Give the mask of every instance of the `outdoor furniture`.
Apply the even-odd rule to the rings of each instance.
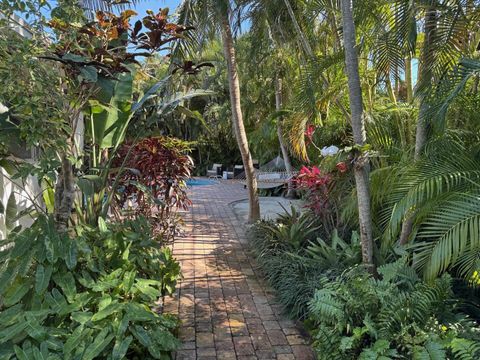
[[[287,172],[285,168],[285,164],[283,160],[279,155],[276,158],[258,168],[255,168],[255,174],[257,181],[257,189],[273,189],[277,187],[283,186],[291,181],[293,177],[297,175],[298,171]],[[242,172],[233,178],[240,180],[245,187],[246,185],[246,178],[245,173],[242,165]],[[235,166],[234,171],[235,173],[235,168],[238,166]]]
[[[233,177],[234,179],[238,177],[238,176],[244,172],[244,168],[243,165],[235,165],[233,171]]]
[[[222,175],[222,164],[213,164],[212,169],[208,169],[207,172],[207,176],[210,177],[216,177],[214,178],[220,177],[221,179]]]
[[[225,180],[229,179],[233,179],[233,172],[229,171],[223,171],[223,176],[221,177]]]

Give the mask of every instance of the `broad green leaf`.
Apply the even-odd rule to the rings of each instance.
[[[49,262],[53,264],[55,260],[55,251],[52,239],[48,238],[50,237],[45,237],[44,242],[46,253],[46,257]]]
[[[19,317],[24,315],[23,308],[23,304],[19,303],[15,305],[0,312],[0,326],[3,327],[13,324]]]
[[[157,93],[168,84],[169,79],[170,80],[171,76],[169,75],[158,82],[151,87],[151,88],[147,90],[140,100],[132,106],[132,112],[135,112],[139,110],[143,105],[146,101],[156,96]]]
[[[4,344],[8,342],[10,340],[14,338],[23,331],[27,326],[26,322],[21,321],[14,324],[0,331],[0,344]]]
[[[41,183],[42,191],[42,195],[48,214],[52,214],[54,210],[54,190],[52,186],[49,182],[49,180],[42,179]]]
[[[446,353],[441,344],[434,342],[427,342],[424,347],[418,346],[414,348],[413,359],[416,360],[446,360]]]
[[[143,346],[148,347],[152,345],[152,341],[149,335],[145,329],[142,326],[136,325],[128,327],[130,330],[135,337]]]
[[[92,321],[99,321],[109,316],[114,313],[118,312],[122,310],[124,305],[115,302],[110,304],[92,316]]]
[[[69,270],[73,270],[76,267],[77,263],[77,256],[78,254],[77,245],[75,241],[69,241],[67,250],[65,260],[66,265]]]
[[[85,329],[83,325],[79,325],[68,338],[64,346],[64,351],[65,359],[72,359],[71,355],[74,350],[78,347],[83,340],[91,336],[91,334],[93,330],[91,329],[86,328]],[[91,342],[89,338],[89,343]]]
[[[88,61],[88,59],[83,56],[71,53],[67,53],[62,56],[62,59],[65,60],[71,61],[73,62],[84,63]]]
[[[15,353],[18,359],[19,360],[31,360],[31,358],[29,358],[29,356],[26,351],[19,347],[20,346],[15,345],[14,348]]]
[[[126,293],[128,293],[131,289],[135,281],[136,276],[136,272],[135,270],[131,270],[133,271],[126,272],[124,276],[124,279],[122,284]]]
[[[45,268],[42,264],[38,264],[36,272],[35,277],[35,291],[38,295],[39,294],[43,293],[47,288],[49,284],[53,269],[52,265],[48,265]]]
[[[129,72],[117,75],[117,79],[107,79],[101,78],[97,83],[102,90],[99,96],[104,104],[91,104],[91,121],[86,123],[88,132],[93,135],[95,142],[101,149],[113,147],[117,146],[124,138],[126,129],[133,114],[131,108],[133,85],[133,74]]]
[[[79,277],[77,277],[78,280],[83,286],[87,288],[91,288],[96,285],[94,280],[88,272],[84,270],[82,270],[82,275]]]
[[[96,68],[93,66],[87,66],[80,68],[80,75],[81,77],[85,82],[94,83],[98,80],[98,74]]]
[[[8,174],[9,175],[14,175],[16,171],[15,162],[9,159],[3,158],[1,159],[0,160],[0,167],[4,169]]]
[[[28,292],[31,289],[32,285],[29,279],[18,278],[7,290],[4,295],[3,305],[8,307],[15,304],[21,300]]]
[[[143,304],[131,302],[127,304],[127,308],[126,315],[132,321],[148,321],[155,320],[156,316],[149,307]]]
[[[120,322],[116,333],[116,337],[119,338],[123,337],[124,334],[127,328],[128,328],[129,322],[130,321],[128,315],[124,316]]]
[[[155,342],[155,343],[159,345],[162,351],[164,351],[168,352],[176,350],[179,346],[180,342],[170,331],[166,330],[157,329],[152,332],[152,336]]]
[[[106,233],[104,232],[108,232],[108,227],[103,217],[99,217],[98,220],[98,227],[100,231],[101,232]]]
[[[15,223],[17,220],[17,212],[18,214],[17,204],[14,192],[12,191],[7,201],[7,203],[5,211],[5,225],[7,229],[7,230],[11,230],[15,227]]]
[[[48,334],[43,327],[39,323],[38,319],[36,318],[31,314],[27,313],[25,318],[27,324],[26,331],[30,337],[40,342],[47,339],[48,338]]]
[[[132,342],[133,338],[132,336],[128,336],[120,341],[120,340],[117,339],[114,346],[112,353],[112,360],[120,360],[124,358],[129,348],[131,342]]]
[[[53,288],[51,292],[46,294],[45,298],[48,304],[49,304],[53,311],[57,312],[58,314],[62,314],[68,307],[68,305],[65,299],[62,294],[57,290],[59,289]]]
[[[71,272],[66,272],[64,273],[58,273],[54,275],[53,279],[57,285],[61,288],[68,301],[71,303],[75,297],[76,293],[77,295],[75,280]]]
[[[106,348],[113,339],[115,335],[109,334],[110,330],[109,328],[104,328],[97,336],[93,342],[87,348],[83,356],[82,360],[91,360],[100,355],[102,351]]]
[[[161,294],[159,289],[160,286],[161,288],[161,282],[153,280],[137,279],[135,284],[135,288],[137,289],[143,294],[147,296],[151,299],[154,300],[160,296]],[[158,288],[154,288],[153,286],[157,286]]]
[[[9,286],[17,275],[18,273],[19,268],[17,267],[13,268],[13,269],[8,267],[8,263],[6,261],[2,266],[2,267],[0,271],[0,294],[3,294],[9,287]]]
[[[72,320],[76,321],[82,325],[86,323],[92,319],[93,313],[91,312],[87,312],[82,311],[78,312],[75,312],[71,314],[71,316]]]

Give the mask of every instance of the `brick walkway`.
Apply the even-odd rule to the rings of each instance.
[[[177,238],[174,245],[174,255],[181,262],[184,278],[179,285],[175,297],[167,301],[165,311],[178,313],[182,321],[180,336],[183,343],[182,349],[177,352],[176,359],[313,359],[312,353],[292,321],[281,316],[281,307],[275,303],[273,293],[255,274],[255,264],[246,251],[245,225],[239,222],[228,204],[233,201],[246,198],[247,194],[242,185],[220,183],[213,185],[193,187],[190,194],[193,204],[189,212],[184,214],[186,233],[184,237]]]

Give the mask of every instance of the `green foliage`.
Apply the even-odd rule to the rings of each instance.
[[[451,278],[447,274],[429,283],[421,281],[410,267],[406,265],[403,258],[396,262],[379,267],[379,279],[374,278],[361,268],[357,267],[349,269],[335,280],[324,284],[322,288],[317,290],[309,306],[310,314],[317,327],[314,332],[314,346],[320,359],[334,358],[339,359],[394,359],[398,358],[407,359],[464,359],[476,359],[479,355],[480,327],[459,311],[451,289]]]
[[[54,359],[91,359],[98,358],[121,359],[134,356],[158,359],[169,358],[170,352],[176,349],[179,343],[174,334],[178,324],[177,318],[153,309],[155,302],[163,295],[171,293],[180,274],[178,263],[172,259],[170,250],[158,248],[157,244],[149,238],[150,230],[147,222],[142,219],[121,224],[110,225],[104,224],[98,228],[78,227],[76,238],[58,234],[51,219],[40,217],[32,227],[9,237],[2,248],[0,255],[3,264],[0,273],[1,282],[0,295],[0,346],[2,359],[36,359],[42,356]]]
[[[330,240],[326,241],[319,238],[313,239],[319,229],[313,226],[314,222],[310,213],[301,214],[293,209],[291,213],[287,213],[279,217],[278,222],[258,222],[250,231],[249,237],[250,245],[262,270],[271,286],[277,291],[277,297],[286,310],[295,318],[306,318],[308,304],[316,289],[337,276],[347,267],[356,264],[360,258],[360,247],[358,241],[358,234],[352,233],[351,242],[346,242],[339,237],[338,232],[334,231]],[[297,231],[299,224],[305,226],[302,231]]]
[[[427,148],[425,158],[413,164],[402,163],[380,170],[372,175],[372,189],[377,226],[383,234],[382,245],[386,251],[398,240],[403,223],[408,216],[414,216],[413,229],[410,235],[410,246],[415,258],[415,266],[427,279],[434,279],[437,275],[449,270],[454,271],[467,280],[471,278],[478,267],[478,256],[480,243],[477,229],[480,216],[478,209],[479,178],[480,179],[478,154],[475,149],[467,148],[463,141],[457,136],[449,134],[430,143]]]

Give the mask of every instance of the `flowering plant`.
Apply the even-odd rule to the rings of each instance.
[[[307,139],[307,144],[313,142],[313,136],[315,132],[316,128],[314,125],[311,124],[306,127],[306,129],[304,135]]]
[[[307,192],[307,202],[306,206],[318,214],[326,210],[328,203],[328,198],[329,186],[332,180],[332,174],[324,173],[316,166],[309,167],[303,166],[300,171],[295,181],[296,187],[299,190],[303,190]]]

